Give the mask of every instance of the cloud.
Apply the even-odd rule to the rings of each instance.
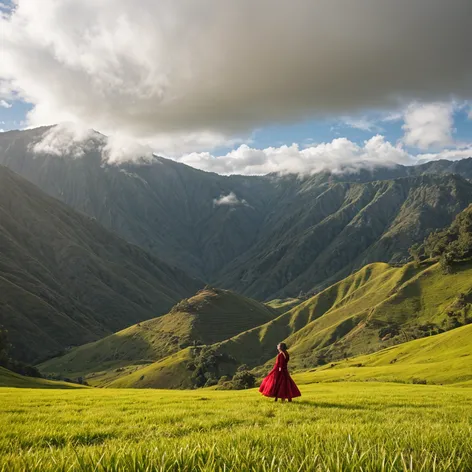
[[[425,104],[417,103],[413,103],[405,110],[403,130],[406,132],[402,140],[406,145],[425,150],[432,148],[443,148],[453,143],[454,107],[453,103],[431,103]]]
[[[0,101],[0,107],[4,108],[8,108],[7,109],[12,107],[12,105],[6,101],[2,99]]]
[[[403,146],[401,141],[396,144],[387,141],[384,136],[377,134],[360,145],[345,138],[337,138],[327,143],[299,145],[295,143],[290,146],[270,147],[263,149],[253,148],[245,144],[223,155],[215,155],[209,152],[193,152],[173,159],[198,169],[225,174],[262,175],[270,173],[308,175],[324,171],[336,173],[357,172],[363,169],[372,169],[383,166],[410,165],[441,159],[455,160],[472,157],[472,144],[464,143],[457,143],[449,149],[444,149],[439,152],[411,154]],[[118,165],[130,161],[141,163],[160,162],[150,148],[125,137],[107,137],[93,130],[78,127],[74,124],[63,124],[49,128],[37,142],[30,146],[30,150],[35,153],[44,153],[60,157],[81,158],[87,153],[95,152],[105,164]],[[239,200],[233,193],[214,200],[215,205],[222,205],[248,204],[243,200]]]
[[[416,155],[417,163],[422,163],[430,161],[438,160],[443,159],[454,161],[472,157],[472,145],[465,145],[454,149],[446,149],[436,153],[427,153]]]
[[[403,118],[403,112],[399,111],[392,111],[385,114],[384,115],[381,119],[382,122],[386,122],[389,123],[401,121]]]
[[[364,117],[346,117],[341,117],[340,121],[344,124],[350,127],[358,129],[363,131],[367,131],[382,130],[378,125],[375,120]]]
[[[336,173],[351,172],[356,172],[363,168],[371,169],[380,166],[392,166],[396,164],[412,165],[416,160],[399,145],[393,145],[381,135],[377,135],[359,145],[345,138],[337,138],[330,142],[302,148],[297,143],[290,146],[272,147],[264,149],[254,149],[244,144],[223,156],[215,156],[208,152],[192,153],[183,156],[179,161],[194,167],[223,174],[263,175],[269,173],[276,173],[285,174],[292,173],[306,175],[328,170]]]
[[[39,141],[31,145],[30,149],[33,153],[42,154],[47,154],[60,157],[77,158],[81,158],[88,152],[92,152],[98,149],[100,152],[106,143],[106,138],[101,134],[87,128],[81,128],[74,124],[64,123],[52,127],[45,132]]]
[[[234,206],[243,205],[247,206],[247,204],[246,200],[242,199],[242,200],[239,199],[234,192],[230,192],[229,194],[225,195],[220,195],[219,199],[214,199],[213,202],[214,206]]]
[[[349,116],[370,108],[386,109],[413,100],[445,101],[453,94],[458,99],[470,98],[472,90],[469,40],[472,3],[468,0],[360,0],[348,2],[341,0],[271,0],[223,2],[219,0],[140,0],[137,4],[128,0],[17,0],[17,6],[11,14],[0,19],[4,35],[0,75],[26,100],[35,105],[28,118],[31,125],[71,121],[92,127],[104,133],[135,138],[145,144],[151,142],[157,151],[172,149],[176,152],[205,149],[193,147],[196,142],[212,148],[235,138],[242,140],[254,127],[276,122],[288,122],[311,116]]]
[[[33,153],[40,154],[45,154],[76,159],[82,157],[87,153],[95,152],[98,153],[102,162],[112,165],[119,164],[130,161],[150,162],[154,160],[153,153],[151,148],[125,136],[123,137],[118,135],[109,137],[88,128],[81,127],[74,123],[63,123],[47,129],[38,141],[31,145],[30,149]]]

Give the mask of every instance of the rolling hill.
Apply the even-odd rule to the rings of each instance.
[[[472,263],[457,264],[454,274],[444,275],[438,263],[428,262],[417,268],[414,262],[398,268],[379,263],[370,265],[261,327],[248,331],[220,344],[219,350],[234,357],[241,363],[257,366],[272,358],[275,345],[283,339],[287,344],[293,356],[292,367],[298,369],[378,350],[384,347],[440,332],[468,319],[472,313]],[[450,317],[451,312],[458,315]]]
[[[45,194],[29,182],[4,167],[0,166],[0,322],[9,332],[10,341],[13,345],[12,356],[17,359],[31,362],[46,358],[71,346],[93,341],[134,323],[164,314],[178,301],[202,287],[203,283],[170,266],[136,246],[130,244],[103,228],[93,218],[79,213]]]
[[[0,387],[28,388],[49,389],[66,389],[85,388],[81,385],[65,382],[52,381],[40,378],[25,377],[10,371],[0,366]]]
[[[157,157],[151,162],[109,165],[102,162],[101,154],[106,138],[98,133],[92,134],[87,142],[72,146],[62,156],[34,151],[35,145],[58,129],[50,127],[0,133],[0,162],[39,186],[45,192],[93,218],[128,241],[143,248],[169,264],[205,281],[260,300],[298,296],[300,291],[314,293],[347,276],[369,262],[396,262],[404,260],[411,244],[422,241],[429,232],[449,225],[455,215],[472,201],[472,185],[466,180],[472,178],[472,158],[456,162],[439,161],[411,167],[393,166],[333,174],[324,172],[309,176],[286,175],[248,176],[224,176],[200,171],[177,162]]]
[[[453,274],[444,274],[439,264],[428,260],[418,267],[413,263],[400,267],[393,267],[383,263],[370,264],[356,273],[265,324],[239,334],[222,342],[200,348],[188,348],[135,372],[113,378],[109,386],[144,387],[158,386],[171,388],[188,387],[191,381],[188,367],[206,355],[222,362],[218,371],[220,375],[234,374],[237,365],[246,364],[262,376],[271,366],[276,353],[276,344],[281,341],[287,342],[292,356],[291,370],[304,370],[317,366],[334,363],[346,358],[374,352],[419,338],[435,339],[440,332],[456,332],[454,328],[472,320],[472,262],[456,263]]]
[[[140,366],[154,362],[184,349],[188,346],[195,345],[212,344],[229,338],[237,334],[269,321],[278,315],[275,311],[256,301],[240,296],[229,291],[207,287],[192,297],[181,301],[166,315],[137,324],[98,341],[73,349],[63,356],[52,359],[39,366],[43,373],[75,378],[84,376],[93,383],[102,385],[114,378],[134,370]]]
[[[351,381],[371,381],[446,384],[466,384],[472,382],[472,325],[466,325],[438,335],[412,341],[388,348],[370,355],[361,356],[335,364],[334,366],[328,365],[315,370],[297,374],[295,379],[300,383]]]

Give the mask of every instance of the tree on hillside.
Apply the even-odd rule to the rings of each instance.
[[[440,266],[443,273],[444,274],[450,274],[453,272],[453,268],[452,264],[454,260],[454,256],[450,253],[448,252],[442,254],[439,260]]]
[[[430,233],[421,246],[413,245],[409,251],[415,262],[422,253],[431,258],[439,257],[442,269],[446,273],[451,273],[453,261],[467,259],[472,257],[472,205],[457,216],[452,224],[448,228]]]
[[[420,254],[421,252],[421,245],[417,243],[415,244],[409,248],[409,253],[410,255],[413,259],[417,266],[420,264],[421,260]]]

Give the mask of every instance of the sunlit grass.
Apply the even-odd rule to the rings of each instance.
[[[56,390],[0,389],[0,471],[54,471],[81,470],[132,471],[355,471],[441,471],[472,471],[472,389],[465,388],[368,383],[303,385],[303,397],[291,404],[277,404],[258,395],[257,391],[227,392],[207,390],[189,391],[88,389],[72,390]]]

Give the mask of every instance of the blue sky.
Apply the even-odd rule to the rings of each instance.
[[[320,119],[310,119],[288,124],[276,124],[255,128],[247,142],[253,147],[263,149],[269,147],[278,147],[297,143],[302,147],[329,141],[341,137],[345,137],[351,141],[360,144],[377,134],[381,134],[390,142],[400,141],[404,133],[402,127],[404,123],[400,115],[396,120],[383,121],[377,110],[352,117],[352,121],[364,119],[372,122],[372,129],[360,129],[351,124],[347,124],[344,117]],[[34,105],[21,100],[9,101],[5,100],[11,108],[0,106],[0,129],[7,131],[27,127],[27,115]],[[472,140],[472,121],[469,117],[469,108],[464,106],[454,112],[454,136],[457,141],[467,142]],[[219,154],[225,154],[239,145],[230,146],[218,146],[214,148],[210,147],[204,150]],[[400,113],[395,110],[391,113]],[[388,116],[388,111],[383,113]]]

